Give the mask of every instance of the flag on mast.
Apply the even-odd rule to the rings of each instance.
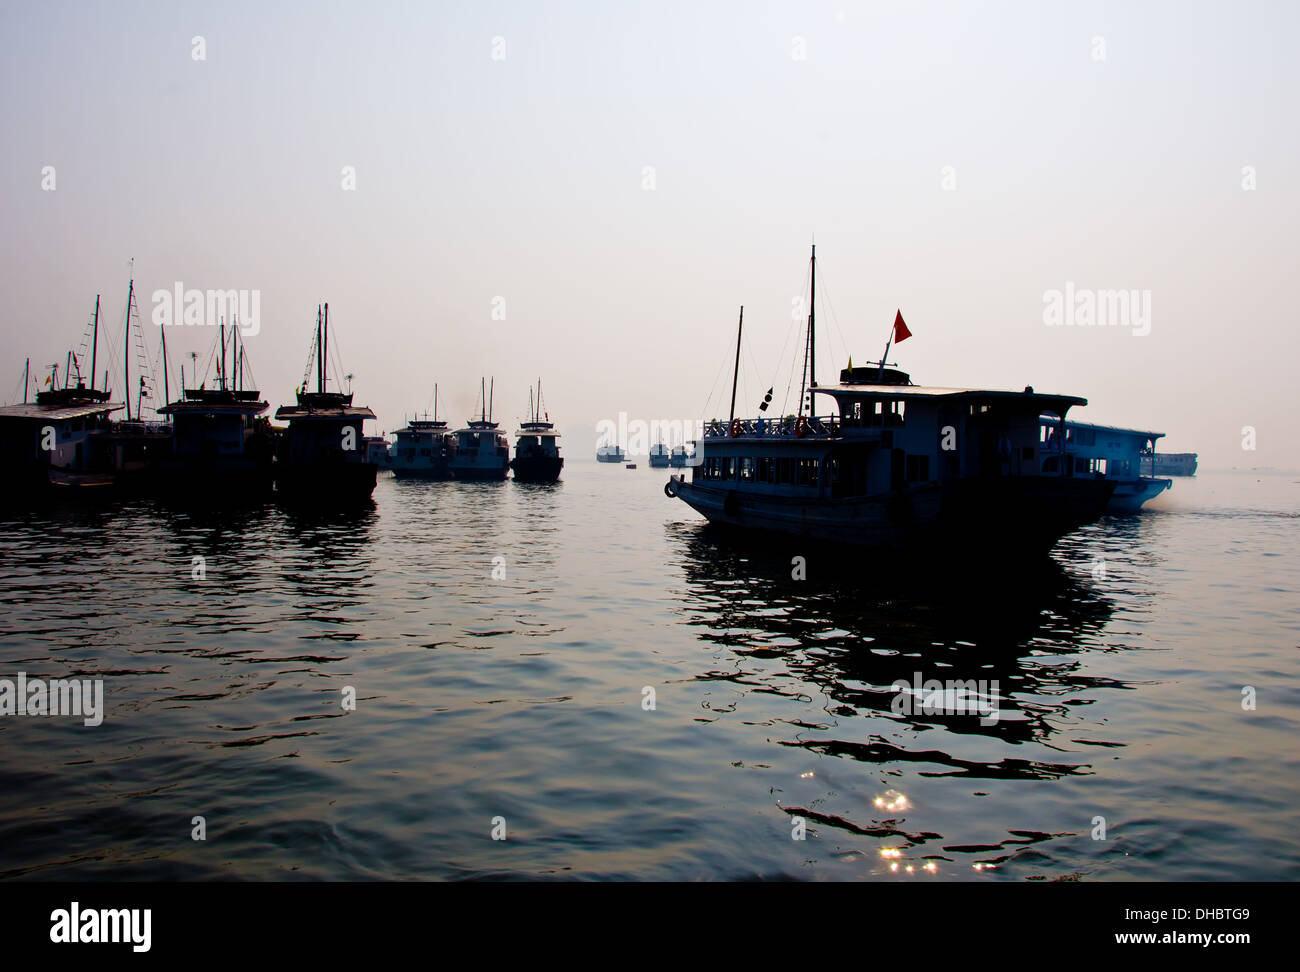
[[[896,311],[896,318],[894,323],[893,338],[893,343],[899,343],[912,335],[908,329],[901,315],[901,309]]]

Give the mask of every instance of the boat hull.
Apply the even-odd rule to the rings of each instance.
[[[1146,502],[1172,486],[1172,480],[1165,478],[1156,478],[1144,477],[1136,480],[1120,480],[1107,505],[1106,512],[1115,514],[1136,513]]]
[[[526,482],[554,482],[559,478],[563,465],[563,458],[557,456],[553,457],[541,456],[528,457],[515,457],[511,464],[514,477],[517,481]]]
[[[343,505],[368,501],[376,485],[378,466],[371,462],[350,462],[346,463],[314,463],[285,465],[275,471],[275,485],[277,498],[286,502],[314,505]]]
[[[899,548],[916,545],[982,550],[1016,548],[1040,551],[1050,549],[1061,536],[1100,516],[1115,486],[1113,481],[1056,477],[1026,477],[1013,479],[970,480],[946,484],[927,484],[875,496],[836,498],[787,496],[733,490],[720,486],[673,480],[668,489],[707,519],[737,527],[783,533],[820,542],[884,548]]]

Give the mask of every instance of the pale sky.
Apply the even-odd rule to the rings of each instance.
[[[737,410],[750,415],[769,384],[781,406],[801,336],[792,332],[792,300],[805,292],[809,242],[818,243],[818,378],[878,357],[898,307],[915,335],[890,356],[919,383],[1066,392],[1091,400],[1074,418],[1167,432],[1162,450],[1200,452],[1202,467],[1300,467],[1294,303],[1300,218],[1300,6],[1293,3],[1082,2],[916,3],[592,2],[541,3],[12,3],[0,5],[1,254],[0,397],[16,400],[27,355],[41,374],[80,342],[99,292],[107,325],[119,336],[131,257],[146,323],[155,289],[259,289],[262,330],[246,344],[254,376],[273,406],[288,402],[302,378],[318,301],[330,301],[334,343],[357,394],[388,432],[430,405],[434,381],[453,422],[473,411],[481,375],[496,376],[496,418],[513,426],[537,377],[572,457],[587,458],[601,418],[706,418],[726,412],[737,308],[745,305],[747,373]],[[1047,326],[1044,292],[1073,289],[1150,292],[1149,334],[1127,327]],[[168,329],[173,378],[190,351],[209,352],[209,328]],[[1256,429],[1256,451],[1242,450],[1243,426]]]

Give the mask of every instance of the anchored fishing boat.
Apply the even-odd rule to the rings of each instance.
[[[491,420],[492,392],[485,388],[481,388],[481,417],[477,420],[470,420],[465,427],[456,431],[456,450],[448,465],[454,478],[465,480],[505,480],[509,470],[509,449],[506,437],[498,431],[498,424]]]
[[[734,376],[730,421],[709,423],[695,453],[699,461],[690,478],[671,477],[664,490],[714,522],[742,528],[780,532],[814,540],[894,548],[936,545],[1000,553],[1012,548],[1047,550],[1064,534],[1100,516],[1115,487],[1115,481],[1046,467],[1040,441],[1040,415],[1053,415],[1063,433],[1066,413],[1087,401],[1078,396],[980,389],[917,386],[904,371],[885,365],[891,345],[911,336],[899,312],[880,362],[867,368],[844,368],[836,385],[818,385],[815,375],[816,247],[811,260],[811,292],[798,413],[784,418],[736,418]],[[830,398],[836,412],[817,416],[810,407],[817,394]],[[744,309],[737,335],[737,378]],[[770,390],[759,411],[766,411]]]
[[[1107,504],[1107,513],[1136,513],[1143,504],[1172,485],[1171,479],[1141,475],[1142,462],[1152,455],[1156,441],[1164,434],[1077,422],[1065,422],[1063,438],[1056,416],[1042,416],[1041,433],[1044,472],[1053,473],[1072,466],[1072,475],[1101,477],[1116,482],[1116,487]]]
[[[318,504],[346,503],[367,500],[375,489],[378,466],[368,455],[363,434],[363,421],[376,418],[371,408],[353,405],[353,393],[328,390],[328,307],[318,307],[317,325],[312,348],[317,364],[316,391],[308,392],[306,375],[296,394],[296,405],[279,407],[274,417],[289,424],[280,440],[275,467],[276,492],[285,500]]]
[[[539,377],[535,399],[531,389],[528,420],[522,423],[516,439],[515,456],[510,464],[516,481],[549,483],[558,480],[563,464],[563,459],[559,454],[558,440],[559,436],[542,406],[541,382]]]
[[[624,461],[626,457],[624,453],[616,443],[598,447],[596,457],[598,462],[609,463],[620,463]]]
[[[446,421],[437,419],[438,391],[435,383],[433,418],[411,419],[407,425],[396,432],[396,441],[388,452],[388,466],[397,478],[446,479],[453,478],[450,466],[452,457],[456,454],[457,436],[448,429]]]
[[[649,463],[652,468],[666,468],[670,466],[671,455],[667,446],[661,440],[649,448]]]
[[[690,456],[684,445],[677,445],[672,448],[669,458],[669,466],[672,468],[684,468],[689,464]]]
[[[255,388],[245,388],[246,352],[238,337],[238,326],[231,327],[228,342],[225,322],[220,323],[219,343],[215,357],[216,387],[209,389],[202,380],[197,388],[183,388],[181,398],[156,410],[171,419],[173,431],[173,453],[160,464],[159,472],[168,494],[174,498],[217,497],[232,501],[267,499],[273,491],[274,432],[263,413],[270,407]],[[191,380],[198,380],[197,364]]]

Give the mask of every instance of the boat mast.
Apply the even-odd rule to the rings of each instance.
[[[735,402],[738,379],[738,375],[743,327],[743,304],[740,309],[736,347],[735,364],[733,374],[733,384],[731,396],[729,423],[735,421]]]
[[[219,379],[219,389],[224,391],[226,387],[226,346],[224,322],[224,318],[220,319],[220,356]]]
[[[810,302],[810,306],[807,335],[805,349],[805,367],[801,377],[800,397],[798,414],[802,416],[805,403],[805,390],[804,379],[807,377],[809,393],[808,410],[812,414],[811,389],[816,386],[815,377],[815,244],[812,244]]]
[[[169,391],[168,366],[165,335],[166,333],[166,325],[160,326],[162,352],[162,366],[164,374],[164,405],[170,402]],[[93,387],[93,381],[94,367],[92,361],[92,369],[91,374]]]
[[[23,403],[28,404],[28,391],[30,379],[30,357],[28,357],[25,362],[24,381],[24,396]]]
[[[94,377],[96,369],[98,326],[100,296],[97,293],[95,309],[93,338],[92,349],[92,363],[90,375],[91,383],[91,390],[94,391]]]
[[[436,424],[437,418],[437,408],[438,390],[438,386],[436,382],[435,385],[434,408],[434,421]]]
[[[486,397],[486,380],[481,377],[481,422],[486,422],[486,408],[487,404]]]
[[[133,259],[132,262],[132,275],[130,281],[128,295],[128,304],[126,314],[126,321],[124,333],[124,401],[127,414],[126,419],[130,422],[129,381],[129,336],[130,314],[133,301]]]
[[[492,403],[494,396],[494,377],[489,386],[488,413],[488,420],[491,421],[492,413]]]
[[[322,354],[323,370],[320,377],[320,389],[323,393],[326,389],[328,364],[328,303],[326,302],[324,306],[324,319],[323,342]]]
[[[318,371],[317,392],[323,391],[322,377],[323,371],[322,318],[321,305],[318,304],[318,329],[316,335]]]

